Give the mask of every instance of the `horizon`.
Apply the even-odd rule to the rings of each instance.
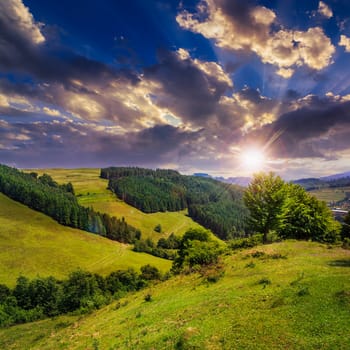
[[[44,2],[39,0],[9,0],[0,2],[0,163],[24,169],[67,168],[98,168],[110,166],[132,166],[175,169],[184,174],[204,173],[226,177],[248,177],[259,170],[272,171],[287,180],[331,175],[349,171],[350,155],[350,72],[348,68],[350,53],[350,4],[343,0],[297,2],[269,1],[204,0],[142,1],[116,3],[111,0],[103,2],[77,0],[73,8],[68,0]]]

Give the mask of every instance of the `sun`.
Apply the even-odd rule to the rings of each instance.
[[[242,164],[247,170],[252,171],[259,171],[263,169],[264,165],[265,165],[266,159],[265,155],[263,151],[258,149],[248,149],[243,151],[242,150],[241,156],[240,156]]]

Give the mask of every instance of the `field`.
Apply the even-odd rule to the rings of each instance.
[[[0,282],[13,286],[18,276],[22,274],[28,277],[45,276],[52,275],[59,278],[63,278],[71,271],[80,268],[105,275],[111,271],[133,267],[137,269],[148,263],[158,267],[164,271],[168,270],[172,264],[168,261],[151,256],[147,254],[135,253],[130,250],[130,246],[125,245],[82,231],[59,225],[56,221],[19,203],[12,200],[0,193]]]
[[[347,187],[331,188],[322,188],[317,190],[313,190],[309,192],[314,195],[317,199],[324,201],[330,204],[341,201],[347,198],[347,193],[350,193],[350,188],[348,185]]]
[[[288,241],[268,245],[226,256],[223,262],[225,273],[216,283],[210,283],[198,274],[182,275],[126,297],[94,313],[83,316],[65,316],[0,330],[0,348],[9,350],[20,349],[162,349],[324,349],[346,350],[350,348],[350,251],[309,242]],[[265,257],[251,257],[254,251],[266,252]],[[152,294],[152,301],[146,302],[144,298],[147,293]],[[280,258],[272,258],[271,254],[280,254]]]
[[[125,217],[126,221],[135,227],[140,229],[144,238],[150,237],[156,240],[163,236],[167,236],[172,232],[177,235],[182,235],[187,229],[201,227],[200,225],[194,222],[191,218],[187,216],[187,211],[146,214],[118,199],[111,191],[107,190],[108,181],[99,177],[100,169],[41,169],[36,171],[40,174],[46,173],[59,183],[64,183],[71,182],[73,185],[80,204],[86,206],[92,206],[95,210],[113,215],[119,217]],[[154,227],[159,224],[162,226],[163,235],[154,231]]]

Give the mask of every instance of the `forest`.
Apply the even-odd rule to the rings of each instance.
[[[97,309],[124,295],[128,292],[139,290],[147,285],[150,280],[159,280],[162,276],[156,267],[149,265],[143,265],[140,274],[132,269],[114,271],[106,277],[81,270],[77,270],[70,273],[67,279],[63,280],[59,280],[53,277],[40,277],[30,280],[24,276],[19,276],[15,286],[12,290],[3,284],[0,284],[0,327],[4,327],[16,324],[30,322],[48,317],[52,317],[62,314],[74,312],[81,314]]]
[[[235,185],[226,184],[210,178],[199,177],[182,175],[176,171],[159,169],[155,170],[129,167],[112,167],[101,169],[101,177],[109,180],[109,188],[122,200],[146,213],[151,213],[161,211],[176,211],[188,208],[188,215],[194,220],[212,231],[222,239],[244,236],[248,233],[248,227],[249,213],[242,200],[243,188]]]
[[[70,183],[62,185],[58,185],[50,176],[46,174],[39,176],[34,172],[28,174],[13,168],[4,165],[0,165],[0,191],[9,197],[33,209],[43,213],[49,216],[61,224],[101,235],[113,240],[125,243],[131,243],[140,238],[141,232],[135,228],[127,224],[123,218],[119,219],[106,214],[102,214],[91,209],[79,205],[75,196],[73,187]]]

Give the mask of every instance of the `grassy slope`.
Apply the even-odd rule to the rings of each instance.
[[[317,199],[324,201],[328,203],[337,202],[345,199],[346,197],[346,193],[350,191],[350,186],[345,186],[347,187],[331,188],[326,188],[315,190],[310,191],[310,193],[314,195]]]
[[[265,260],[248,257],[249,250],[225,257],[225,276],[214,284],[207,284],[197,275],[180,276],[143,291],[131,295],[121,300],[116,308],[116,302],[92,314],[81,317],[75,316],[66,316],[0,330],[0,348],[15,349],[172,349],[342,349],[350,349],[350,335],[348,327],[350,322],[350,252],[338,248],[330,249],[317,243],[303,242],[283,242],[253,249],[273,253],[287,254],[287,259],[271,259]],[[272,282],[265,287],[258,283],[263,278],[267,278]],[[152,293],[153,302],[144,302],[145,293]],[[246,267],[252,260],[256,267]]]
[[[86,206],[91,206],[98,211],[108,213],[115,216],[120,217],[124,216],[128,223],[140,229],[144,238],[150,237],[156,240],[163,236],[167,236],[173,232],[177,235],[182,235],[187,229],[201,227],[186,215],[187,211],[146,214],[118,199],[111,191],[107,190],[108,180],[99,178],[100,169],[44,169],[42,170],[36,170],[41,174],[44,172],[50,175],[53,179],[59,183],[64,183],[71,182],[73,185],[80,204]],[[161,224],[163,230],[163,234],[155,233],[154,228],[157,224]]]
[[[29,277],[52,275],[61,278],[65,276],[71,271],[80,268],[103,274],[119,269],[125,269],[131,267],[139,268],[148,263],[157,266],[164,271],[170,269],[170,262],[165,260],[156,258],[149,255],[132,252],[128,246],[82,231],[59,225],[56,221],[19,203],[12,200],[0,193],[0,283],[13,285],[19,273]]]

